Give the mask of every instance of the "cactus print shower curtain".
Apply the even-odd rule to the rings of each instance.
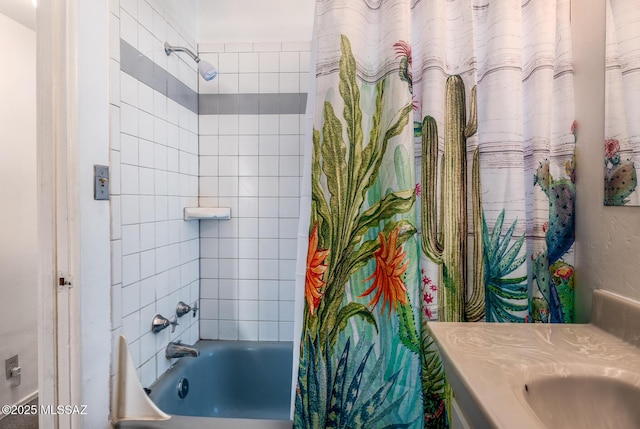
[[[458,0],[320,0],[316,1],[315,68],[307,114],[308,128],[297,285],[301,306],[299,366],[295,394],[294,426],[298,428],[445,428],[449,426],[449,392],[437,350],[429,334],[428,321],[571,322],[573,317],[574,153],[577,132],[573,117],[573,84],[568,1]]]

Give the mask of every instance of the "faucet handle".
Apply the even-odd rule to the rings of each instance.
[[[158,333],[170,325],[171,323],[168,319],[163,316],[159,314],[156,314],[153,319],[152,322],[152,332],[154,333]]]
[[[178,319],[177,315],[174,315],[174,317],[168,321],[171,326],[171,332],[174,333],[177,325],[179,325],[178,320],[176,319]]]
[[[191,307],[192,312],[194,319],[197,315],[198,310],[199,310],[198,302],[197,299]]]
[[[181,317],[186,314],[189,313],[192,309],[192,307],[180,300],[176,307],[176,313],[177,317]]]

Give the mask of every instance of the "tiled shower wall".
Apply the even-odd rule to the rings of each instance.
[[[200,135],[200,205],[206,207],[231,207],[231,220],[202,220],[200,228],[201,280],[201,338],[231,340],[291,341],[293,337],[294,282],[302,155],[301,145],[309,63],[309,43],[222,43],[200,45],[200,57],[216,65],[221,74],[211,82],[200,81],[199,93]]]
[[[167,369],[170,363],[163,354],[168,341],[179,339],[191,344],[199,338],[198,319],[189,314],[181,318],[174,334],[168,328],[156,335],[151,332],[152,318],[157,312],[170,319],[179,300],[192,303],[199,298],[199,226],[197,221],[186,222],[182,220],[184,207],[197,205],[198,199],[198,148],[197,75],[194,62],[187,56],[173,54],[167,57],[163,49],[164,41],[196,50],[193,33],[182,32],[170,15],[145,0],[112,0],[110,18],[111,76],[110,97],[111,131],[110,164],[111,170],[112,324],[113,352],[112,377],[116,370],[117,339],[120,334],[125,334],[142,385],[146,387]]]

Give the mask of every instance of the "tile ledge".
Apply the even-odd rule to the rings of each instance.
[[[184,207],[184,221],[195,220],[202,220],[209,219],[224,220],[231,219],[231,209],[227,207],[214,207],[210,208],[206,207]]]

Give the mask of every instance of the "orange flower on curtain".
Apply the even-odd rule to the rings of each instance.
[[[313,316],[315,309],[318,307],[323,294],[322,290],[326,282],[322,279],[323,275],[328,269],[328,265],[324,264],[325,260],[329,254],[329,250],[318,250],[318,225],[316,223],[310,237],[308,250],[306,272],[305,291],[305,295],[310,314]]]
[[[409,265],[409,260],[403,261],[406,255],[402,248],[397,246],[399,230],[398,227],[391,232],[387,243],[382,233],[379,233],[380,247],[374,254],[376,265],[375,269],[372,275],[364,280],[367,281],[373,279],[373,283],[359,298],[369,295],[375,290],[376,292],[372,300],[368,305],[372,308],[376,306],[382,296],[383,304],[380,313],[381,315],[387,306],[389,306],[389,317],[392,310],[396,310],[398,301],[403,305],[408,303],[407,294],[407,289],[402,278]]]

